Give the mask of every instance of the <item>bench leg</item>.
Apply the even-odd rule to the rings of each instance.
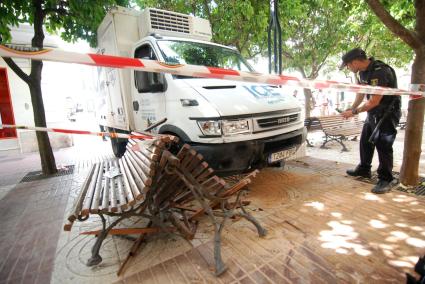
[[[216,222],[214,225],[214,229],[215,233],[214,238],[214,250],[215,270],[215,275],[218,276],[225,272],[227,269],[222,259],[221,252],[221,232],[224,226],[224,219],[223,221],[220,225]]]
[[[236,214],[246,219],[250,222],[256,227],[259,237],[263,237],[266,236],[267,232],[267,230],[261,226],[261,225],[252,215],[248,213],[243,209],[241,208],[243,212],[240,212]]]
[[[102,223],[102,230],[99,235],[98,235],[95,243],[92,248],[92,254],[91,258],[87,261],[87,266],[93,266],[98,264],[102,262],[102,258],[99,253],[99,251],[104,240],[107,236],[110,230],[114,227],[121,221],[125,218],[129,217],[125,215],[120,217],[107,227],[106,226],[106,221],[105,217],[101,214],[97,214],[101,217]]]
[[[323,149],[328,149],[325,145],[330,141],[332,140],[328,140],[328,136],[326,135],[325,137],[325,141],[323,143],[320,148]]]
[[[237,196],[234,209],[237,207],[239,207],[242,212],[239,212],[234,215],[240,216],[244,218],[250,222],[256,227],[259,237],[262,237],[266,235],[267,234],[267,230],[261,226],[261,224],[250,214],[245,210],[243,203],[240,198],[243,192],[244,191],[240,191]]]
[[[196,225],[192,227],[189,226],[191,225],[187,222],[184,222],[180,221],[178,216],[173,212],[171,212],[169,218],[170,221],[173,225],[186,239],[191,240],[194,238],[196,231]],[[185,217],[185,221],[187,220]]]
[[[180,169],[181,173],[177,170],[176,173],[187,186],[190,190],[195,198],[201,205],[205,213],[206,212],[214,227],[214,249],[215,271],[215,275],[218,276],[225,272],[227,268],[224,264],[221,254],[221,232],[225,222],[227,216],[224,217],[223,221],[219,224],[215,218],[214,213],[212,209],[206,201],[206,199],[202,191],[202,187],[189,173],[184,170]]]
[[[314,146],[308,139],[307,137],[306,139],[306,143],[307,147],[314,147]]]
[[[348,152],[349,151],[346,147],[344,143],[342,141],[343,138],[340,138],[335,140],[344,148],[340,151],[344,152]]]

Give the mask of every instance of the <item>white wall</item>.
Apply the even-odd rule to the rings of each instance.
[[[69,109],[67,102],[67,96],[75,100],[85,100],[91,97],[94,92],[93,81],[93,67],[69,64],[50,62],[44,62],[42,76],[42,88],[47,127],[72,128],[74,127],[67,117]],[[27,84],[18,77],[6,64],[0,57],[0,67],[7,67],[12,104],[15,118],[16,125],[34,125],[33,112],[30,94]],[[18,130],[18,139],[0,140],[0,150],[18,149],[22,152],[29,152],[38,151],[38,147],[35,132],[23,130]],[[88,51],[88,44],[82,44],[74,45],[65,43],[57,36],[53,36],[46,33],[45,46],[48,47],[78,50],[78,52],[84,52]],[[17,44],[30,44],[33,34],[32,26],[27,25],[23,25],[18,28],[12,28],[12,43]],[[54,149],[73,146],[73,136],[69,135],[54,133],[49,134],[51,144]],[[30,71],[30,61],[23,59],[13,59],[28,75]]]

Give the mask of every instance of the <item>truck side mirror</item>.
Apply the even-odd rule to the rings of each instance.
[[[135,71],[135,84],[137,89],[139,93],[150,92],[162,92],[166,91],[167,87],[167,85],[164,74],[160,73],[149,72],[139,71]]]

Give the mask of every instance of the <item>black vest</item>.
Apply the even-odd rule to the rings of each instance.
[[[385,63],[379,60],[375,60],[372,58],[370,58],[371,62],[366,71],[360,71],[360,76],[361,82],[370,85],[375,85],[384,87],[397,88],[397,79],[396,74],[393,68]],[[369,114],[377,115],[379,116],[384,114],[386,110],[393,111],[400,111],[401,107],[401,97],[392,95],[384,95],[380,102],[378,106],[368,111]],[[367,94],[367,99],[371,98],[369,94]],[[374,84],[374,80],[377,80],[377,84]]]

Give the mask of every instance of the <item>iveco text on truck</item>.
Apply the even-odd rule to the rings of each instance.
[[[306,134],[301,106],[296,99],[274,86],[225,80],[200,78],[168,74],[144,72],[124,69],[99,68],[99,122],[110,131],[125,133],[143,130],[156,121],[167,118],[167,122],[153,129],[156,133],[177,135],[183,143],[187,143],[199,151],[214,169],[221,174],[233,173],[261,167],[284,160],[293,154],[305,140]],[[105,54],[154,60],[170,64],[191,64],[224,68],[250,72],[254,70],[236,49],[211,42],[211,27],[207,20],[183,14],[155,9],[147,9],[140,11],[117,7],[107,14],[98,29],[99,52]],[[125,152],[126,140],[111,139],[115,156],[120,156]]]

